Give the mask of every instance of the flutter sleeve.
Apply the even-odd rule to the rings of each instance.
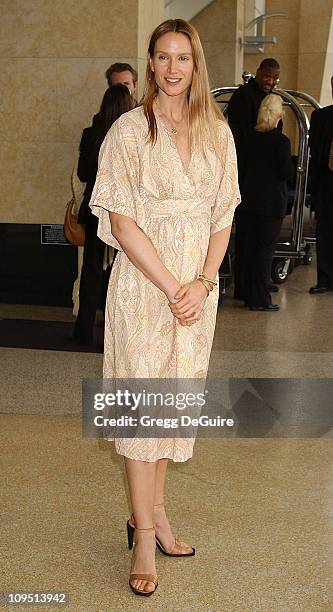
[[[99,238],[107,244],[121,250],[121,246],[112,234],[109,211],[130,217],[139,225],[141,216],[139,190],[139,167],[138,144],[134,129],[125,121],[123,116],[114,123],[103,141],[99,154],[98,170],[94,187],[89,205],[94,215],[98,217],[98,227],[97,234]]]
[[[218,161],[222,168],[222,173],[216,198],[211,211],[211,235],[232,225],[233,218],[235,209],[241,200],[238,182],[237,159],[234,141],[230,128],[226,123],[221,121],[219,126],[220,154],[220,158]]]

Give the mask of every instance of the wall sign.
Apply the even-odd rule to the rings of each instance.
[[[41,227],[41,244],[48,245],[52,244],[55,245],[70,245],[65,236],[64,231],[63,225],[59,224],[41,224],[40,229]]]

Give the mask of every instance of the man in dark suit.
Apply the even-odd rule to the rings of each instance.
[[[116,62],[109,67],[106,71],[105,76],[108,82],[108,86],[110,87],[117,84],[122,84],[127,86],[133,99],[135,100],[136,89],[137,87],[138,74],[136,70],[128,63],[124,63]]]
[[[316,214],[316,241],[317,263],[317,285],[309,289],[310,294],[321,294],[333,290],[333,105],[313,111],[311,118],[309,143],[311,156],[310,163],[311,191],[312,205]],[[332,94],[333,97],[333,76],[331,80]]]
[[[137,105],[137,101],[135,96],[137,91],[138,72],[129,64],[121,62],[116,62],[111,65],[105,72],[105,77],[108,83],[108,87],[120,84],[125,85],[128,89],[131,95],[133,102],[133,108]],[[95,127],[96,123],[99,119],[99,112],[93,116],[92,123],[92,127]]]
[[[228,106],[228,121],[234,137],[237,152],[238,168],[240,178],[244,175],[246,140],[256,125],[258,112],[261,103],[265,96],[269,94],[278,83],[280,74],[280,65],[274,58],[265,58],[258,67],[255,77],[250,79],[247,83],[241,86],[233,93]],[[234,294],[235,299],[245,299],[245,277],[248,230],[246,217],[242,202],[237,208],[235,213],[236,233],[235,237]]]

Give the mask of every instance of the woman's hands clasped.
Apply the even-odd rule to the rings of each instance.
[[[178,320],[181,325],[186,326],[191,326],[199,320],[207,298],[208,296],[207,289],[200,280],[195,280],[183,285],[172,298],[169,296],[169,306],[172,313]]]

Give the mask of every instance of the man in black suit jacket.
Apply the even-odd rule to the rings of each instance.
[[[317,263],[317,285],[310,289],[310,294],[321,294],[333,290],[333,165],[333,105],[313,111],[311,118],[309,143],[311,156],[310,165],[311,191],[312,205],[316,213],[316,241]],[[333,97],[333,76],[331,82]]]
[[[129,64],[127,63],[116,62],[109,67],[105,73],[105,76],[107,80],[109,88],[113,86],[113,85],[120,84],[127,86],[134,101],[137,87],[138,75],[137,71]]]
[[[265,96],[270,94],[279,81],[280,71],[280,66],[274,58],[267,58],[262,61],[257,70],[256,76],[240,87],[233,94],[228,105],[228,121],[234,136],[237,154],[240,187],[242,188],[241,180],[244,175],[244,167],[246,163],[246,140],[252,132],[257,122],[258,111],[261,103]],[[244,299],[246,282],[245,276],[247,253],[248,230],[246,217],[243,204],[237,207],[235,214],[236,231],[235,240],[234,285],[234,299]],[[283,128],[281,123],[278,128]]]
[[[258,111],[262,101],[266,95],[270,94],[279,81],[280,71],[280,67],[277,61],[272,58],[267,58],[261,62],[256,72],[256,76],[251,78],[248,82],[238,88],[232,95],[228,105],[228,121],[234,137],[237,151],[238,165],[240,171],[240,175],[242,174],[243,150],[246,145],[247,138],[252,132],[257,122]]]

